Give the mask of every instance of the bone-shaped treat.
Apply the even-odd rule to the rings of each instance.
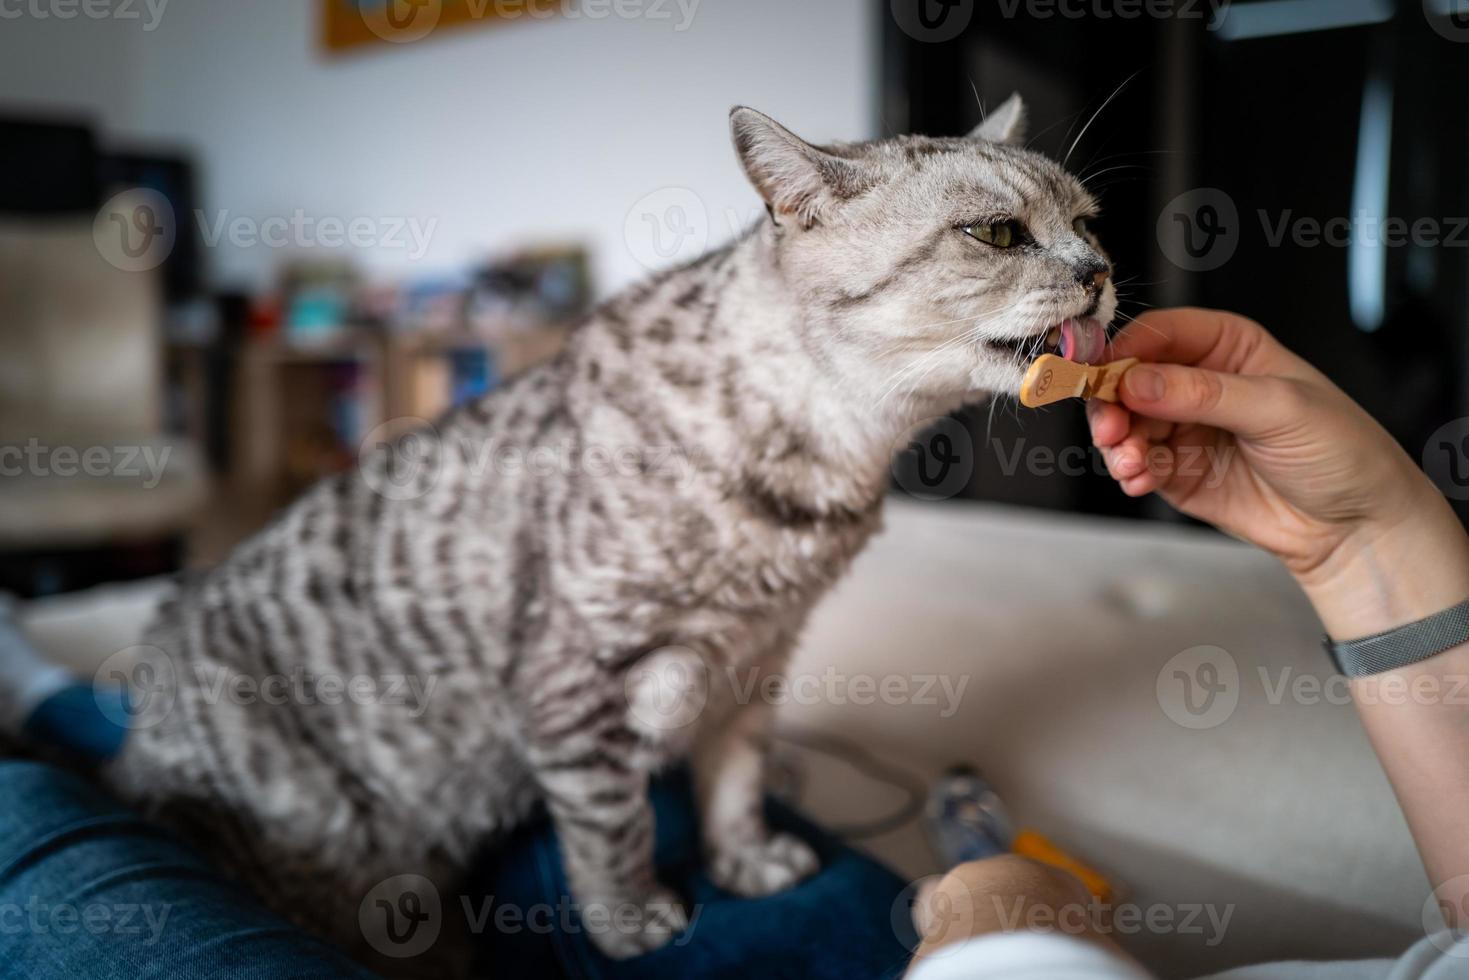
[[[1134,357],[1102,365],[1090,365],[1074,362],[1054,355],[1046,354],[1039,357],[1031,364],[1024,377],[1020,393],[1020,402],[1027,407],[1039,407],[1070,398],[1098,398],[1110,402],[1118,401],[1117,388],[1124,373],[1139,362]]]

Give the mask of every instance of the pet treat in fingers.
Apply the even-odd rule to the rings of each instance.
[[[1071,398],[1098,398],[1110,402],[1118,401],[1117,388],[1124,373],[1139,362],[1135,357],[1096,366],[1080,363],[1046,353],[1031,364],[1024,377],[1020,393],[1020,402],[1027,407],[1035,408]]]

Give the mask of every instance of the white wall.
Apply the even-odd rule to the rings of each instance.
[[[393,276],[428,274],[517,243],[572,238],[591,242],[599,284],[610,289],[643,274],[642,218],[634,214],[632,246],[623,231],[631,209],[648,193],[671,187],[690,188],[697,197],[665,192],[655,201],[681,203],[695,224],[703,207],[711,240],[722,239],[759,210],[729,148],[726,115],[733,103],[754,104],[811,138],[860,138],[875,134],[877,51],[875,6],[859,0],[703,0],[694,6],[691,26],[680,32],[677,2],[660,3],[671,19],[576,18],[466,27],[411,44],[370,46],[348,55],[327,58],[317,47],[316,0],[173,0],[150,32],[140,23],[105,25],[123,38],[95,65],[86,32],[21,21],[0,23],[0,65],[13,47],[30,49],[30,64],[46,66],[42,79],[18,79],[15,64],[0,68],[0,88],[9,102],[42,96],[50,105],[81,103],[99,112],[117,135],[141,135],[184,146],[198,155],[206,219],[288,217],[301,208],[311,218],[437,221],[424,258],[410,262],[406,249],[372,248],[360,254],[364,265]],[[207,250],[217,282],[264,285],[283,256],[281,249],[225,243]]]
[[[134,117],[137,79],[135,42],[143,34],[137,23],[113,18],[60,17],[50,14],[39,17],[27,12],[32,8],[15,0],[0,0],[0,110],[21,110],[34,115],[57,114],[71,118],[94,118],[106,125],[127,125]]]

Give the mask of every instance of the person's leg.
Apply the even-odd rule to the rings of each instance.
[[[15,620],[13,599],[0,593],[0,736],[89,760],[109,759],[119,751],[127,734],[128,708],[124,685],[93,684],[48,661],[27,638]]]
[[[305,934],[268,910],[241,888],[223,879],[201,858],[162,830],[116,803],[72,773],[38,763],[0,759],[0,961],[9,975],[37,978],[190,978],[368,977],[372,976],[333,948]]]
[[[803,838],[822,860],[820,872],[788,889],[762,898],[740,898],[724,892],[710,882],[703,864],[699,825],[687,777],[680,774],[657,781],[652,791],[656,824],[655,861],[661,881],[683,897],[690,928],[656,951],[620,963],[603,957],[586,937],[587,929],[616,927],[616,923],[584,923],[570,900],[555,836],[545,824],[526,829],[498,850],[475,881],[479,887],[465,904],[478,912],[482,969],[497,975],[561,975],[612,980],[635,977],[788,978],[811,980],[896,977],[902,973],[917,937],[909,924],[904,880],[776,804],[766,807],[770,827]]]

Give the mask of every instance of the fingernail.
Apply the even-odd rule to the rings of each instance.
[[[1122,380],[1128,394],[1139,401],[1159,401],[1165,396],[1165,381],[1161,372],[1146,366],[1138,366],[1126,372]]]

